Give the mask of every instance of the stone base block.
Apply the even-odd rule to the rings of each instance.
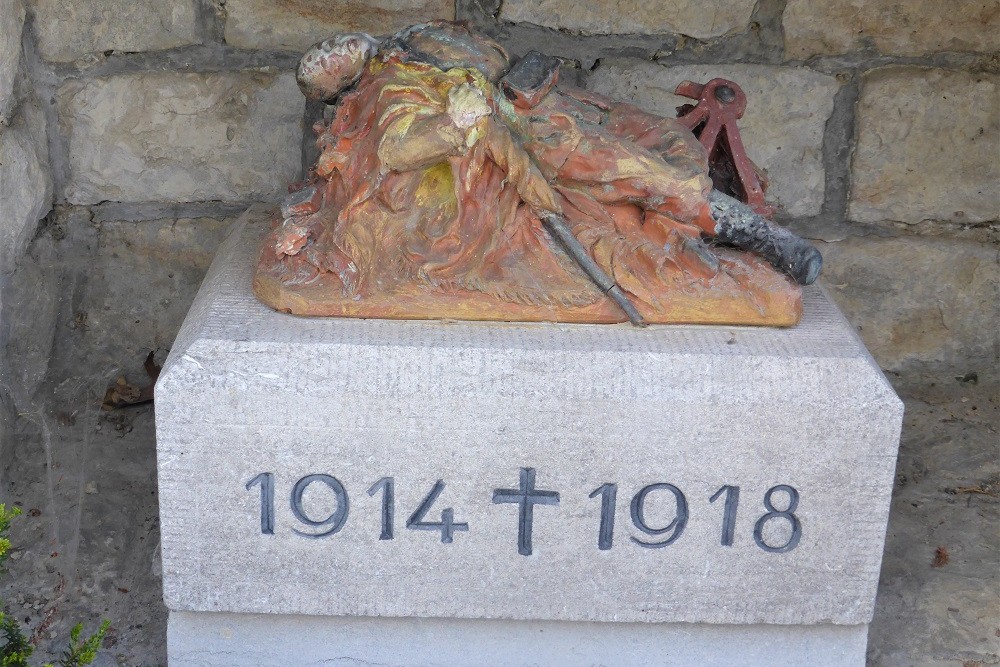
[[[864,664],[867,626],[810,625],[806,626],[613,623],[583,623],[548,621],[508,621],[453,619],[403,619],[180,612],[170,612],[168,643],[172,666],[225,667],[233,665],[257,665],[261,667],[311,666],[364,667],[505,667],[545,665],[549,667],[608,665],[619,667],[675,666],[726,667],[737,665],[745,667],[829,667]]]
[[[268,221],[252,210],[224,242],[155,387],[164,598],[173,615],[170,654],[175,664],[267,664],[268,659],[295,665],[344,655],[379,664],[544,664],[575,663],[590,664],[657,663],[652,654],[678,656],[673,663],[862,664],[865,627],[872,617],[903,407],[847,322],[819,289],[805,290],[803,322],[792,328],[536,324],[300,318],[271,311],[250,293],[253,258]]]

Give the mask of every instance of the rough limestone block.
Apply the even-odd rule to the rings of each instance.
[[[525,622],[433,618],[415,619],[285,616],[187,612],[170,612],[168,627],[168,648],[171,664],[219,667],[242,665],[285,667],[293,655],[295,665],[303,667],[369,667],[373,665],[397,667],[476,667],[515,666],[578,667],[582,665],[612,665],[619,667],[666,665],[709,667],[753,666],[768,667],[839,667],[865,664],[866,626],[797,626],[793,634],[786,626],[764,625],[745,626],[684,624]]]
[[[228,44],[241,48],[263,48],[302,52],[314,43],[341,32],[361,31],[376,35],[386,35],[414,24],[437,19],[454,20],[455,9],[453,0],[288,0],[278,3],[271,0],[228,0],[225,5],[227,16],[225,28],[225,39]]]
[[[40,109],[32,103],[24,103],[11,125],[0,132],[0,275],[9,273],[31,239],[39,221],[52,207],[52,182],[48,161],[47,136],[44,117]]]
[[[143,201],[258,200],[279,198],[299,172],[304,102],[291,73],[255,70],[232,73],[144,73],[68,82],[58,91],[61,125],[69,137],[69,176],[65,196],[73,204],[91,204],[106,200],[126,202]]]
[[[15,81],[20,67],[22,30],[25,17],[25,10],[21,0],[0,0],[0,134],[9,122],[16,103],[15,98]]]
[[[934,237],[879,238],[863,237],[825,245],[823,282],[830,288],[831,295],[858,328],[860,335],[883,368],[898,371],[915,362],[959,368],[985,368],[996,364],[996,354],[1000,347],[1000,330],[995,324],[1000,321],[1000,255],[994,245]]]
[[[971,51],[986,52],[1000,49],[1000,32],[997,25],[999,6],[996,0],[904,0],[789,0],[783,14],[783,26],[787,57],[792,58],[807,58],[814,55],[839,54],[872,47],[885,54],[911,56],[948,51]]]
[[[766,171],[771,180],[766,199],[793,217],[818,214],[824,198],[825,172],[822,160],[822,148],[825,125],[833,110],[833,100],[839,86],[835,78],[806,69],[761,65],[692,65],[667,67],[636,59],[605,60],[589,78],[588,88],[633,103],[651,112],[670,117],[676,116],[676,107],[693,101],[673,94],[677,85],[687,79],[703,84],[714,78],[729,78],[743,89],[748,99],[747,109],[739,126],[749,157]]]
[[[914,67],[887,67],[866,74],[857,108],[857,143],[853,158],[849,218],[863,222],[893,221],[916,223],[926,220],[972,223],[996,220],[1000,211],[1000,159],[1000,114],[1000,76]]]
[[[73,61],[89,53],[110,50],[128,52],[142,52],[173,48],[201,42],[197,26],[198,4],[197,0],[74,0],[29,0],[36,14],[35,26],[40,54],[47,60],[60,62]]]
[[[653,34],[676,33],[704,39],[746,29],[755,4],[754,0],[679,0],[675,2],[645,2],[641,0],[578,2],[571,0],[506,0],[501,4],[499,17],[504,21],[529,23],[541,26],[590,34]]]
[[[250,293],[251,266],[270,216],[253,209],[224,242],[176,341],[156,387],[159,491],[165,602],[172,612],[423,618],[709,624],[657,627],[695,652],[699,636],[712,638],[731,663],[743,656],[717,624],[780,625],[787,642],[808,642],[840,626],[863,627],[872,618],[903,406],[841,314],[816,287],[807,291],[803,322],[790,330],[732,327],[461,323],[298,318],[270,311]],[[626,643],[633,629],[602,629]],[[255,636],[250,626],[231,630],[230,637]],[[388,631],[373,635],[392,646]],[[857,643],[844,650],[861,659]]]

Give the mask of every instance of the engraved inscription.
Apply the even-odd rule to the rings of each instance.
[[[725,492],[725,499],[723,513],[721,544],[723,546],[732,546],[735,532],[736,515],[738,507],[740,490],[738,486],[725,485],[718,490],[709,500],[712,504]]]
[[[383,493],[381,519],[381,532],[378,540],[393,540],[394,510],[394,477],[383,477],[368,490],[368,496],[374,496],[380,488]]]
[[[518,553],[525,556],[532,554],[532,532],[534,509],[534,504],[551,505],[559,505],[559,493],[555,491],[538,490],[534,489],[536,472],[534,468],[521,468],[520,473],[520,489],[494,489],[492,502],[495,504],[508,503],[515,503],[519,505],[518,522]]]
[[[613,483],[606,483],[593,491],[588,497],[593,498],[601,495],[601,515],[598,536],[598,546],[599,550],[610,550],[613,545],[613,538],[615,514],[615,509],[617,489],[617,484]]]
[[[764,506],[769,511],[758,519],[754,528],[754,539],[757,545],[766,551],[774,553],[785,553],[795,548],[798,544],[802,533],[801,524],[798,518],[794,513],[798,506],[799,500],[799,492],[789,485],[776,485],[767,491],[764,498]],[[791,534],[786,543],[780,546],[773,546],[766,543],[763,536],[764,526],[770,519],[787,519],[791,526]],[[787,494],[789,499],[788,506],[785,510],[776,510],[773,505],[772,498],[775,491],[781,491]]]
[[[469,531],[468,523],[454,523],[454,509],[449,507],[442,510],[441,521],[437,522],[423,521],[426,515],[445,487],[444,481],[439,479],[420,505],[409,518],[406,525],[409,529],[420,530],[441,530],[441,543],[453,543],[454,531]]]
[[[630,542],[643,549],[661,549],[676,543],[683,535],[691,517],[691,510],[687,496],[676,484],[660,481],[641,486],[632,497],[628,511],[634,528],[648,538],[629,536]],[[350,507],[347,489],[336,477],[321,472],[301,476],[290,491],[290,506],[293,517],[311,531],[292,526],[293,533],[310,538],[322,538],[336,535],[347,524]],[[755,520],[752,535],[755,545],[767,553],[782,554],[791,551],[799,545],[803,532],[802,522],[797,513],[801,493],[791,485],[779,484],[768,489],[763,498],[765,513]],[[519,488],[494,488],[488,502],[496,505],[517,504],[517,553],[524,556],[533,555],[534,505],[560,506],[560,491],[536,488],[536,469],[522,466],[519,471]],[[456,532],[470,532],[470,523],[455,519],[456,510],[449,506],[440,510],[439,521],[430,520],[434,506],[447,490],[445,479],[438,479],[405,522],[406,529],[439,532],[441,544],[453,543]],[[618,482],[605,482],[590,492],[587,497],[601,500],[596,535],[596,546],[599,551],[611,551],[614,546],[614,539]],[[735,541],[741,486],[725,484],[709,497],[703,508],[722,499],[720,546],[732,547]],[[394,541],[396,478],[386,475],[367,488],[367,495],[381,503],[379,541]],[[275,503],[276,482],[274,472],[262,472],[245,483],[247,492],[259,486],[259,513],[260,535],[274,535],[276,528]],[[314,500],[308,513],[304,501],[308,489],[317,482],[319,497],[328,497],[327,501]],[[332,500],[332,507],[324,518],[316,518],[317,508]],[[557,530],[566,528],[557,518],[553,524]],[[662,515],[664,506],[671,508],[667,516]]]
[[[346,491],[340,481],[330,475],[322,474],[311,474],[300,479],[293,488],[291,498],[291,509],[296,518],[305,525],[316,528],[327,528],[321,532],[313,533],[292,529],[298,534],[312,538],[321,538],[335,534],[341,530],[346,522],[348,516],[349,506]],[[320,520],[314,520],[307,516],[303,506],[303,497],[307,488],[314,482],[320,482],[332,490],[335,495],[336,507],[326,519]]]
[[[676,486],[668,483],[656,483],[645,486],[636,493],[631,503],[631,515],[633,524],[644,533],[653,537],[669,534],[669,536],[659,541],[644,541],[631,536],[633,542],[647,548],[663,548],[673,543],[680,537],[688,521],[688,508],[685,496]],[[658,490],[668,490],[674,495],[676,503],[675,517],[667,526],[658,529],[650,527],[646,522],[644,515],[645,501],[648,494]]]
[[[274,534],[274,487],[273,474],[268,472],[263,472],[255,477],[246,484],[246,489],[249,490],[256,484],[260,484],[261,488],[261,499],[260,522],[262,534]]]

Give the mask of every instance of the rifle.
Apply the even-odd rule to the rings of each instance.
[[[540,214],[542,223],[564,248],[567,253],[597,286],[620,307],[634,326],[645,327],[646,323],[638,311],[612,277],[607,274],[594,260],[575,236],[564,218],[556,213],[546,212]]]
[[[819,275],[822,265],[822,256],[811,243],[774,224],[745,204],[715,189],[708,197],[716,225],[716,240],[760,255],[776,269],[790,276],[800,285],[811,285]],[[575,236],[564,218],[554,213],[544,212],[539,216],[547,230],[560,243],[567,253],[598,287],[621,308],[633,325],[647,326],[639,312],[615,281],[594,260]]]

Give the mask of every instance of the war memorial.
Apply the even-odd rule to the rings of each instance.
[[[735,124],[749,101],[736,81],[687,81],[679,90],[692,104],[659,115],[559,81],[559,62],[536,51],[514,59],[497,44],[462,25],[434,21],[379,39],[360,33],[336,35],[308,50],[298,66],[298,82],[306,98],[329,105],[315,128],[318,160],[280,206],[253,206],[239,218],[218,251],[156,384],[156,433],[164,600],[169,610],[168,655],[176,665],[337,664],[617,664],[863,665],[880,570],[903,411],[901,402],[852,328],[816,281],[823,261],[815,247],[768,220],[764,176],[745,152]]]

